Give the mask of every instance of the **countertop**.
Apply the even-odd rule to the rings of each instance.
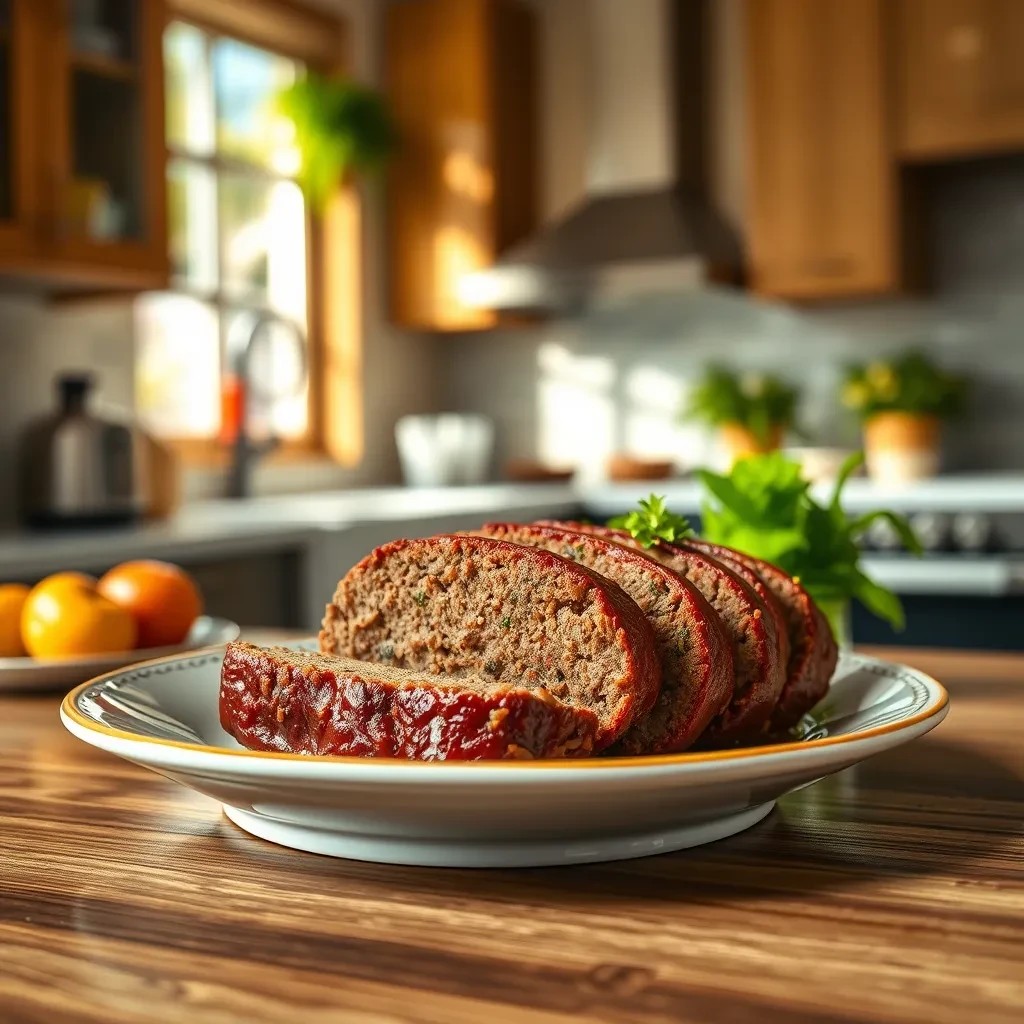
[[[6,848],[0,861],[0,1013],[5,1021],[131,1023],[152,1021],[217,1022],[337,1021],[497,1024],[527,1020],[551,1024],[598,1021],[788,1024],[867,1021],[976,1023],[1018,1020],[1024,1000],[1021,951],[1024,946],[1024,758],[1024,657],[916,651],[886,651],[939,677],[952,693],[952,713],[935,733],[784,798],[768,819],[739,836],[696,850],[610,865],[524,871],[414,870],[333,860],[277,848],[236,830],[213,803],[162,778],[79,743],[59,726],[57,696],[0,698],[0,830]]]
[[[189,504],[169,520],[100,531],[53,533],[10,531],[0,534],[0,579],[28,579],[64,568],[103,569],[130,557],[160,557],[179,562],[289,548],[309,551],[318,540],[371,524],[395,524],[388,536],[416,535],[419,522],[436,529],[459,528],[491,518],[528,519],[540,516],[586,513],[597,520],[622,512],[653,491],[667,496],[670,506],[681,514],[696,515],[700,506],[699,485],[686,479],[622,484],[492,484],[470,487],[415,489],[396,487],[263,497],[242,501],[206,501]],[[883,506],[896,510],[985,511],[993,514],[1024,513],[1024,475],[944,476],[905,488],[883,488],[866,479],[851,479],[843,503],[852,514]],[[930,556],[924,561],[883,555],[866,557],[865,569],[882,583],[904,593],[951,593],[992,597],[1024,589],[1024,556]],[[451,525],[458,516],[469,517],[465,524]]]

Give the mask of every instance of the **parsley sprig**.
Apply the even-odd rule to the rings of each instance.
[[[625,515],[609,520],[608,527],[627,530],[642,547],[649,548],[660,542],[673,543],[695,534],[686,518],[673,513],[667,508],[664,496],[658,496],[652,493],[647,499],[641,499],[638,508]]]

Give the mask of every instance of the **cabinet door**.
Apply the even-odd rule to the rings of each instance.
[[[896,77],[898,89],[898,147],[902,156],[917,159],[975,155],[1024,147],[1024,4],[1019,0],[899,0],[896,11]]]
[[[385,26],[386,91],[399,129],[400,145],[388,174],[388,246],[392,319],[403,326],[434,331],[477,330],[495,325],[495,314],[468,306],[460,299],[460,281],[465,275],[488,267],[503,247],[521,239],[536,224],[536,125],[534,117],[532,11],[516,0],[398,0],[387,7]]]
[[[35,253],[34,233],[36,228],[38,168],[34,161],[33,131],[39,120],[35,106],[38,94],[33,77],[33,57],[40,34],[38,12],[32,0],[0,0],[0,270],[11,262],[33,257]]]
[[[52,274],[103,287],[160,287],[166,283],[168,270],[166,219],[166,152],[164,118],[162,40],[166,17],[163,0],[51,0],[46,61],[51,82],[48,95],[52,132],[48,131],[48,221],[45,232],[45,253]]]
[[[888,292],[898,287],[895,193],[895,170],[888,152],[884,94],[882,0],[748,0],[746,7],[750,184],[749,239],[753,286],[762,293],[799,300]]]

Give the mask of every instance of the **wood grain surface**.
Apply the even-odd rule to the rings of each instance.
[[[76,741],[58,723],[58,696],[0,698],[0,1022],[321,1022],[477,1024],[524,1020],[555,1024],[579,1021],[708,1022],[978,1022],[1024,1020],[1024,743],[1024,657],[914,652],[896,654],[947,682],[954,700],[948,720],[930,736],[788,796],[762,824],[734,838],[693,851],[610,865],[515,871],[465,871],[398,868],[332,860],[278,848],[239,831],[211,801]]]

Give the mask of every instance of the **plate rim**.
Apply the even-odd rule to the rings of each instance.
[[[772,755],[807,754],[909,730],[938,717],[936,724],[944,718],[951,701],[947,689],[929,674],[906,664],[850,652],[846,656],[856,659],[862,666],[883,666],[911,674],[930,690],[930,700],[923,709],[900,720],[843,735],[717,751],[689,751],[678,753],[607,758],[463,761],[459,760],[416,760],[397,758],[313,755],[286,752],[237,749],[145,736],[98,722],[82,713],[77,706],[77,699],[89,688],[140,668],[211,655],[225,645],[221,644],[130,664],[101,674],[74,687],[63,699],[60,706],[60,716],[66,727],[75,734],[69,723],[86,733],[94,733],[147,748],[152,746],[182,750],[207,763],[225,757],[240,761],[256,760],[296,764],[347,767],[355,765],[422,770],[429,765],[428,770],[512,771],[607,770],[703,764],[718,762],[744,762]]]

